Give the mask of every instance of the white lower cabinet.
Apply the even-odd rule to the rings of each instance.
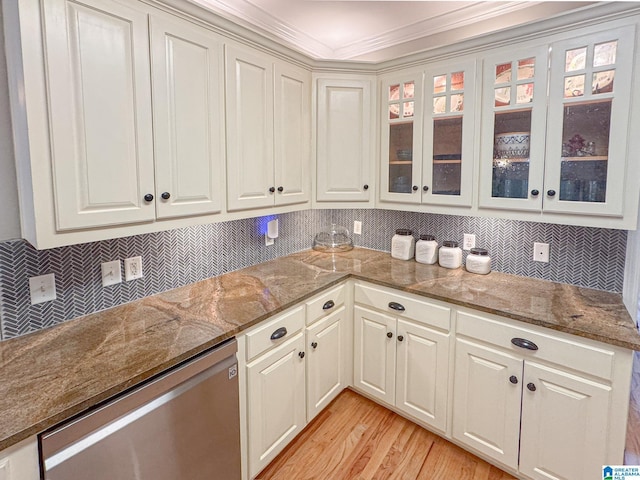
[[[40,480],[38,443],[36,437],[31,437],[13,446],[8,448],[0,453],[0,480]]]
[[[354,313],[354,386],[373,397],[395,407],[416,419],[442,432],[447,430],[447,406],[449,375],[449,308],[413,298],[396,294],[389,290],[357,284],[354,293],[355,300]]]
[[[552,335],[534,327],[521,328],[506,321],[459,312],[457,321],[453,409],[453,438],[469,447],[528,478],[536,479],[579,480],[600,479],[602,464],[622,464],[625,440],[631,361],[630,351],[557,333]]]

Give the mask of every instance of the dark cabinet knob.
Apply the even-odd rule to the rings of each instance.
[[[398,341],[401,342],[405,339],[404,338],[402,335],[399,335],[397,338]]]
[[[392,338],[393,337],[393,333],[391,332],[387,332],[387,334],[386,334],[388,338]]]
[[[273,340],[277,340],[287,335],[287,331],[286,327],[280,327],[271,334],[270,339]]]
[[[531,195],[534,196],[538,196],[539,194],[539,190],[535,189],[531,190]]]
[[[412,188],[413,191],[418,191],[419,187],[416,185],[415,184]]]
[[[368,190],[369,189],[369,185],[367,184],[366,183],[363,187],[364,190]]]
[[[426,192],[429,190],[429,187],[425,185],[424,187],[423,185],[423,191]]]
[[[397,302],[389,302],[388,307],[392,309],[398,311],[403,312],[405,311],[405,307],[401,304]]]
[[[511,343],[516,346],[520,348],[521,348],[534,351],[538,350],[538,346],[533,342],[529,340],[522,338],[515,337],[511,339]]]
[[[150,202],[153,201],[154,197],[152,194],[147,194],[143,197],[146,202]]]
[[[161,198],[165,200],[168,200],[170,197],[171,196],[169,192],[164,192],[161,194]]]
[[[298,353],[298,355],[302,360],[305,356],[305,352],[302,351]]]
[[[556,195],[556,191],[554,190],[548,190],[547,193],[548,196],[552,197]]]
[[[527,385],[527,389],[533,392],[536,391],[536,387],[534,383],[528,383]]]
[[[325,302],[322,308],[324,310],[328,310],[334,307],[335,306],[335,302],[332,300],[328,300],[330,301]]]
[[[312,342],[311,345],[313,349],[316,349],[318,345],[317,342]]]
[[[278,192],[282,193],[284,190],[283,186],[279,186],[277,190],[278,190]]]
[[[516,384],[518,383],[518,379],[515,375],[511,375],[509,379],[509,380],[512,384]]]
[[[274,193],[275,191],[275,187],[270,187],[269,190],[270,193]]]

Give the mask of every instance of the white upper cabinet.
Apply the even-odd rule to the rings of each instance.
[[[308,177],[310,154],[310,73],[251,50],[229,45],[226,52],[227,169],[227,192],[228,210],[233,211],[307,202],[310,197],[310,181]]]
[[[191,24],[163,15],[151,15],[151,48],[156,179],[156,209],[158,218],[217,213],[222,209],[224,184],[224,83],[223,42],[213,33]]]
[[[57,231],[154,220],[154,203],[144,198],[154,193],[152,129],[147,15],[137,3],[124,4],[108,0],[85,0],[78,2],[63,0],[46,0],[44,4],[45,57],[50,115],[51,155]]]
[[[375,134],[373,116],[375,101],[375,81],[369,78],[355,77],[317,78],[316,173],[316,202],[354,202],[367,203],[371,201],[374,182],[372,166],[375,148],[372,144]]]

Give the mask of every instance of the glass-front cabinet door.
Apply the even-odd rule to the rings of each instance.
[[[542,206],[543,190],[547,73],[548,50],[545,46],[532,49],[517,49],[515,54],[510,52],[484,59],[482,115],[480,207],[526,210],[540,210]]]
[[[625,183],[627,132],[633,58],[634,27],[624,27],[552,44],[546,161],[544,211],[591,214],[592,215],[622,215]]]
[[[382,200],[410,203],[420,203],[421,199],[419,186],[421,169],[422,153],[422,73],[382,81],[381,118],[381,161],[380,196]]]
[[[422,202],[453,205],[471,206],[473,189],[474,142],[475,88],[475,60],[448,65],[435,66],[425,71],[425,88],[423,150],[422,191]]]

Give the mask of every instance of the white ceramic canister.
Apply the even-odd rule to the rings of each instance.
[[[395,234],[392,238],[391,255],[394,258],[404,260],[408,260],[414,258],[415,244],[415,240],[411,230],[407,229],[397,229]]]
[[[487,250],[482,248],[472,248],[469,254],[466,259],[466,268],[468,272],[479,274],[486,274],[490,273],[491,269],[491,258],[489,255]]]
[[[418,263],[429,264],[436,264],[438,257],[438,244],[435,239],[432,235],[420,235],[420,239],[416,243],[415,247],[416,253],[415,258]]]
[[[439,250],[439,262],[440,266],[447,268],[454,269],[461,267],[462,263],[462,250],[458,247],[458,242],[454,241],[444,241],[442,246]]]

